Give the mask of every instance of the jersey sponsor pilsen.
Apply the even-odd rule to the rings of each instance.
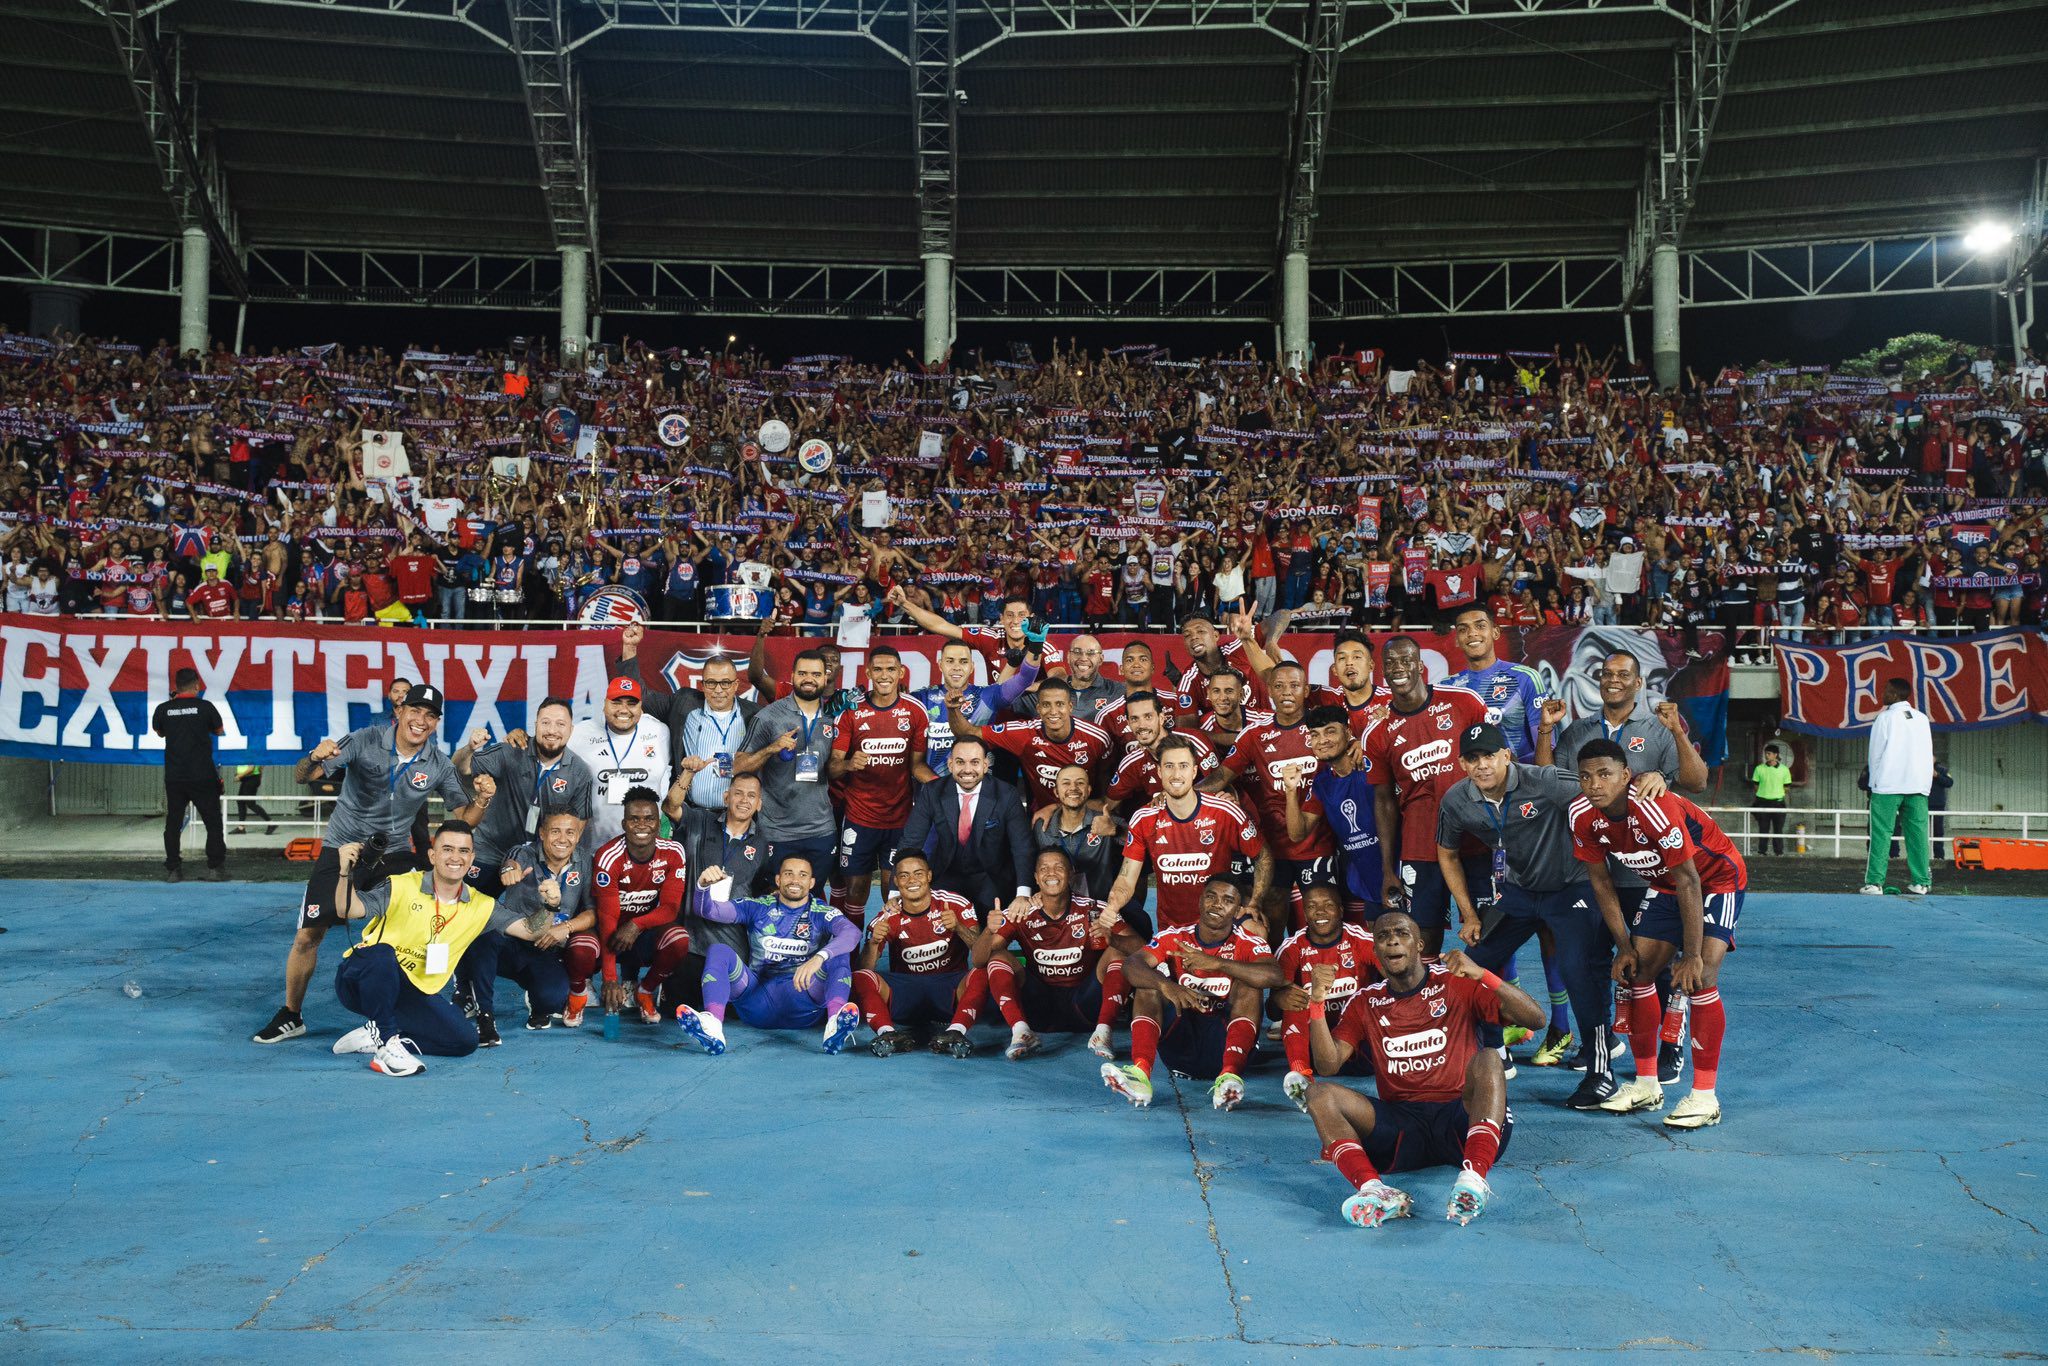
[[[834,746],[841,755],[866,754],[867,767],[846,772],[838,781],[848,822],[872,829],[900,829],[908,821],[913,791],[910,762],[924,752],[929,719],[922,705],[901,695],[889,707],[879,707],[864,699],[840,720]]]
[[[1397,856],[1407,861],[1435,862],[1439,799],[1464,775],[1456,754],[1458,738],[1466,728],[1491,720],[1491,712],[1478,696],[1462,689],[1436,685],[1421,709],[1407,713],[1393,705],[1365,737],[1365,754],[1372,761],[1371,777],[1375,783],[1394,783],[1401,825]],[[1381,831],[1383,842],[1392,832]]]
[[[616,955],[610,938],[624,920],[637,922],[643,932],[677,922],[688,887],[687,855],[682,843],[660,838],[645,862],[633,857],[622,834],[601,847],[594,858],[598,928],[605,979],[617,980]]]
[[[1316,824],[1304,842],[1288,839],[1286,816],[1286,790],[1290,781],[1297,783],[1303,800],[1310,795],[1309,786],[1320,765],[1308,746],[1306,726],[1298,722],[1291,727],[1270,723],[1242,733],[1224,767],[1241,779],[1240,786],[1256,812],[1263,835],[1277,858],[1300,862],[1333,854],[1334,842],[1327,822]]]
[[[1135,797],[1150,800],[1160,796],[1163,789],[1159,778],[1157,761],[1150,750],[1133,740],[1129,742],[1108,788],[1108,796],[1113,801],[1121,801]],[[1199,734],[1181,734],[1194,747],[1198,780],[1217,769],[1218,763],[1213,747]]]
[[[1036,893],[1030,899],[1030,910],[1021,921],[1004,926],[1001,946],[1015,945],[1046,985],[1064,990],[1079,986],[1092,974],[1098,957],[1108,946],[1107,938],[1093,925],[1101,904],[1095,899],[1070,893],[1065,913],[1051,913]]]
[[[969,945],[945,926],[942,909],[950,909],[956,918],[970,928],[970,936],[980,928],[977,913],[966,897],[933,888],[929,909],[921,916],[906,913],[900,896],[891,895],[882,912],[889,919],[887,943],[892,971],[915,974],[961,972],[968,969]]]
[[[1234,861],[1254,862],[1265,847],[1255,825],[1235,803],[1211,795],[1198,795],[1195,812],[1184,820],[1173,815],[1165,801],[1144,807],[1133,817],[1126,838],[1124,858],[1151,865],[1155,883],[1155,912],[1160,926],[1188,925],[1197,919],[1202,888],[1211,877],[1231,871]]]
[[[1570,814],[1575,856],[1591,865],[1610,859],[1635,873],[1658,892],[1675,893],[1675,870],[1687,862],[1695,863],[1704,895],[1746,890],[1746,866],[1739,852],[1711,818],[1683,796],[1668,792],[1653,800],[1631,793],[1622,819],[1614,819],[1582,797],[1573,802]]]
[[[1244,963],[1261,961],[1272,956],[1265,942],[1242,928],[1234,927],[1222,944],[1211,944],[1202,939],[1197,925],[1190,924],[1161,929],[1148,946],[1149,953],[1163,964],[1176,982],[1190,989],[1203,992],[1220,1000],[1227,1000],[1234,984],[1234,979],[1219,973],[1213,975],[1193,970],[1185,964],[1183,954],[1192,949],[1221,960]]]
[[[1336,1039],[1371,1052],[1378,1095],[1389,1100],[1442,1103],[1458,1099],[1463,1092],[1467,1067],[1478,1046],[1476,1024],[1500,1022],[1498,995],[1476,982],[1453,974],[1440,964],[1432,964],[1422,984],[1413,992],[1398,994],[1383,977],[1366,984],[1354,997],[1331,1033]]]
[[[1056,781],[1059,768],[1076,763],[1092,773],[1113,747],[1107,733],[1089,722],[1073,720],[1066,740],[1055,741],[1047,737],[1042,720],[1007,722],[985,728],[983,734],[992,745],[1016,757],[1030,785],[1031,803],[1034,807],[1057,802]]]

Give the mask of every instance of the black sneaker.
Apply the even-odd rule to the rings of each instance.
[[[1580,1072],[1596,1071],[1595,1060],[1599,1056],[1596,1051],[1604,1046],[1607,1050],[1606,1057],[1610,1059],[1622,1052],[1620,1036],[1614,1034],[1610,1028],[1603,1027],[1594,1037],[1586,1040],[1577,1054],[1565,1065],[1569,1070]]]
[[[947,1055],[956,1058],[967,1058],[973,1054],[973,1045],[967,1034],[963,1031],[948,1028],[942,1031],[931,1040],[930,1049],[933,1053]]]
[[[1610,1073],[1603,1071],[1589,1071],[1576,1089],[1566,1100],[1566,1106],[1575,1110],[1594,1110],[1617,1093],[1618,1085]]]
[[[1675,1085],[1679,1081],[1683,1066],[1683,1053],[1681,1044],[1665,1042],[1660,1044],[1658,1059],[1658,1077],[1661,1084],[1667,1086]]]
[[[497,1029],[492,1015],[485,1013],[477,1015],[478,1047],[483,1048],[498,1046],[502,1041]]]
[[[888,1057],[908,1050],[912,1041],[903,1031],[890,1027],[879,1031],[871,1042],[871,1052],[878,1057]]]
[[[288,1008],[280,1008],[268,1023],[251,1038],[258,1044],[273,1044],[304,1035],[306,1031],[302,1016]]]
[[[168,868],[165,872],[164,877],[164,881],[171,883],[180,883],[183,879],[182,871],[178,868]]]
[[[530,1008],[525,1027],[529,1030],[534,1031],[546,1030],[553,1027],[555,1021],[553,1015],[544,1010]]]
[[[223,865],[215,867],[209,867],[205,875],[207,880],[214,882],[226,882],[228,878],[227,871]]]
[[[458,992],[453,1000],[465,1018],[474,1022],[480,1018],[481,1013],[474,997]]]

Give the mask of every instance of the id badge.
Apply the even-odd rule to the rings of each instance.
[[[714,755],[715,774],[719,779],[730,779],[734,776],[733,755],[726,751],[720,751]]]
[[[613,774],[606,781],[606,804],[617,806],[623,804],[629,785],[627,778],[622,774]]]
[[[794,781],[814,783],[819,780],[820,770],[820,762],[817,755],[807,750],[799,752],[795,760]]]
[[[534,835],[537,831],[541,813],[539,804],[530,804],[525,817],[524,828],[527,834]]]
[[[1493,877],[1497,884],[1505,881],[1508,875],[1508,859],[1504,848],[1498,848],[1493,851]]]
[[[430,942],[426,947],[424,973],[429,976],[435,976],[447,973],[449,969],[449,945],[441,942]]]

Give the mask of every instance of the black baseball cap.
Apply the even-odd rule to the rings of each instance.
[[[414,684],[396,705],[400,707],[418,707],[428,710],[437,717],[442,714],[444,698],[440,690],[426,684]]]
[[[1468,728],[1461,736],[1459,751],[1461,757],[1471,757],[1499,752],[1510,748],[1509,742],[1499,726],[1489,723],[1481,723]]]

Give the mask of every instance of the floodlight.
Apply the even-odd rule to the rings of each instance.
[[[1988,220],[1975,225],[1963,238],[1964,247],[1973,253],[1982,254],[2001,249],[2013,240],[2013,228],[2006,224]]]

